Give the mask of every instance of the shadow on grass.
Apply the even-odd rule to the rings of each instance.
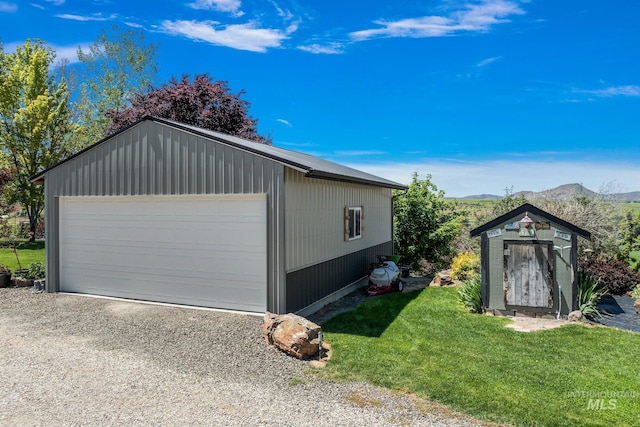
[[[420,290],[411,292],[386,294],[370,297],[364,302],[352,310],[341,314],[323,324],[323,331],[331,333],[341,333],[366,337],[380,337],[385,330],[392,324],[409,303],[419,296]]]
[[[19,250],[43,250],[45,247],[45,240],[37,240],[33,242],[27,240],[19,239],[16,243],[16,248]],[[0,248],[5,248],[10,249],[13,247],[11,242],[6,239],[0,239]]]

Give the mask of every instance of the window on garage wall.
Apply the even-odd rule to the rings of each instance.
[[[363,233],[364,227],[364,211],[363,206],[349,206],[345,208],[345,220],[344,233],[345,241],[349,241],[359,239],[361,238]]]

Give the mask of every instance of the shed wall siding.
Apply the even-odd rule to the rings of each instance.
[[[79,155],[47,173],[45,179],[46,208],[45,216],[47,227],[45,239],[48,248],[58,247],[59,218],[58,211],[58,196],[180,195],[187,194],[267,194],[267,250],[268,254],[267,287],[267,306],[270,311],[283,312],[286,304],[284,290],[284,215],[284,166],[274,161],[229,147],[172,127],[151,121],[146,121]],[[59,291],[59,276],[57,250],[48,250],[47,255],[47,290]]]
[[[392,197],[390,189],[372,186],[309,178],[299,171],[287,168],[285,173],[286,193],[287,200],[285,213],[286,259],[287,273],[335,259],[392,241]],[[344,210],[346,206],[363,206],[364,216],[362,238],[350,241],[344,240]]]

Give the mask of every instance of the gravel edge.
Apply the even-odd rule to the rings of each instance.
[[[262,317],[60,294],[32,294],[28,288],[0,288],[0,415],[0,425],[176,425],[279,426],[284,424],[307,426],[339,425],[344,426],[467,426],[480,425],[477,420],[450,412],[446,408],[404,393],[398,393],[363,383],[329,381],[313,374],[308,362],[292,358],[266,344],[262,336]]]

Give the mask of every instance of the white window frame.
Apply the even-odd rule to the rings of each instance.
[[[348,228],[345,232],[345,236],[348,236],[348,241],[358,240],[362,238],[363,218],[363,210],[362,206],[350,206],[346,209],[348,209],[347,223]]]

